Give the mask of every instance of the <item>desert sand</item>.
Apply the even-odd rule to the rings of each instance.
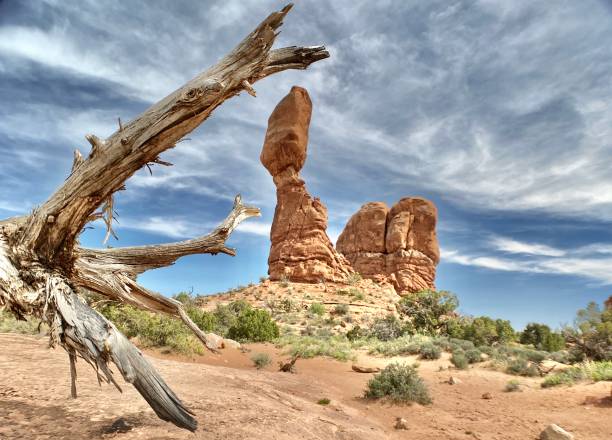
[[[609,439],[612,432],[612,403],[609,383],[605,382],[542,390],[537,379],[521,378],[522,392],[507,393],[502,390],[512,376],[478,367],[465,371],[447,370],[449,360],[420,361],[419,371],[430,388],[434,403],[430,406],[400,406],[364,400],[361,396],[366,383],[372,375],[352,372],[351,363],[320,358],[297,361],[297,374],[277,372],[277,360],[288,358],[271,344],[253,344],[247,346],[251,354],[226,348],[221,355],[208,354],[192,358],[171,357],[159,351],[147,353],[169,384],[196,414],[200,427],[194,435],[158,419],[146,403],[130,386],[119,379],[123,393],[107,385],[98,386],[93,369],[83,362],[78,362],[78,400],[70,399],[69,363],[63,349],[47,349],[47,338],[0,333],[0,439],[87,439],[106,438],[135,439],[360,439],[535,439],[548,424],[557,423],[575,435],[577,439]],[[268,352],[275,361],[264,370],[255,370],[250,359],[252,352]],[[362,364],[383,366],[394,359],[373,358],[362,354],[357,361]],[[121,417],[131,428],[126,432],[112,432],[112,426]],[[394,430],[396,416],[408,420],[408,430]],[[325,407],[316,403],[321,398],[329,398],[332,402]],[[447,384],[450,375],[460,379],[459,385]],[[491,393],[492,399],[482,399],[483,393]],[[414,363],[413,356],[400,359]]]

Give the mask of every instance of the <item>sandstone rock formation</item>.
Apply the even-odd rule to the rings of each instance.
[[[353,271],[349,264],[343,256],[336,252],[326,232],[327,224],[327,209],[318,198],[312,198],[306,189],[304,181],[300,179],[299,172],[305,163],[312,106],[308,93],[305,89],[294,86],[275,108],[268,121],[268,127],[260,160],[272,176],[277,189],[277,203],[271,231],[271,248],[268,261],[269,267],[268,272],[271,280],[278,280],[285,277],[291,281],[301,282],[344,281],[347,275]]]
[[[435,229],[437,218],[437,211],[433,202],[420,198],[402,198],[390,210],[384,202],[371,202],[364,205],[351,218],[337,241],[337,248],[350,262],[354,269],[366,278],[390,281],[400,294],[434,288],[435,272],[439,257],[439,248]]]

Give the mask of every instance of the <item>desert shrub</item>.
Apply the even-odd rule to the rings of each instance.
[[[603,310],[595,303],[591,301],[586,308],[578,311],[573,328],[565,328],[563,334],[570,346],[570,358],[574,361],[578,361],[586,359],[599,361],[612,360],[612,308]]]
[[[533,377],[539,375],[539,372],[536,366],[530,363],[524,358],[516,358],[508,361],[506,368],[506,373],[516,375]]]
[[[389,357],[392,356],[419,354],[421,347],[424,343],[429,342],[429,338],[424,336],[416,335],[403,335],[401,337],[387,341],[381,341],[377,339],[369,340],[368,342],[369,354],[378,354]]]
[[[365,300],[365,294],[360,289],[356,288],[353,288],[349,289],[348,293],[353,299],[357,301],[361,301]]]
[[[217,323],[214,314],[203,310],[196,307],[187,307],[186,311],[191,320],[202,330],[208,332],[214,331],[217,327]]]
[[[328,398],[322,398],[317,401],[317,404],[325,406],[330,404],[331,402],[332,401]]]
[[[528,360],[532,362],[539,363],[548,358],[549,358],[549,353],[544,351],[530,350],[526,350],[524,354],[524,355]]]
[[[262,369],[269,365],[271,362],[271,357],[266,353],[256,353],[250,357],[254,365],[257,369]]]
[[[277,340],[276,344],[280,347],[288,347],[288,354],[293,356],[298,355],[303,358],[311,358],[321,356],[331,357],[337,360],[344,361],[350,360],[355,358],[350,342],[346,338],[339,336],[318,337],[310,336],[303,336],[287,335]]]
[[[541,384],[542,388],[546,388],[561,385],[572,385],[579,381],[585,379],[585,373],[583,369],[579,367],[572,367],[557,373],[551,374],[546,377]]]
[[[185,291],[173,295],[173,299],[174,299],[180,302],[184,305],[193,305],[194,301],[194,300],[193,296],[188,292],[183,292]]]
[[[595,362],[587,362],[583,364],[583,368],[588,376],[594,381],[612,381],[612,361],[599,361]]]
[[[356,273],[349,273],[351,274],[347,275],[346,280],[349,285],[355,285],[359,283],[362,279],[362,277],[359,273],[355,272]]]
[[[284,288],[288,287],[289,285],[289,278],[287,275],[283,275],[280,277],[279,284],[280,286]]]
[[[569,363],[569,353],[566,351],[558,351],[549,354],[549,358],[556,362],[563,363],[565,364]]]
[[[413,332],[432,335],[438,334],[445,325],[445,318],[454,312],[458,306],[458,301],[455,295],[449,292],[443,291],[435,291],[427,290],[403,297],[397,305],[398,311],[410,321]]]
[[[465,351],[465,356],[469,364],[478,363],[482,361],[482,354],[480,350],[476,348],[474,348]]]
[[[532,345],[539,350],[544,350],[548,352],[555,352],[561,350],[565,347],[565,340],[562,334],[553,332],[551,330],[547,325],[536,323],[529,323],[520,335],[520,340],[521,344]]]
[[[474,343],[471,341],[453,338],[452,337],[449,341],[451,345],[451,351],[460,350],[466,351],[472,349],[476,348],[475,347]]]
[[[364,397],[370,399],[379,399],[383,398],[395,403],[401,403],[416,402],[425,405],[432,403],[427,386],[419,376],[415,368],[408,365],[396,363],[391,363],[375,376],[368,382],[367,387],[364,393]]]
[[[359,339],[361,339],[367,336],[367,330],[363,329],[358,325],[356,325],[346,333],[346,336],[349,341],[355,341]]]
[[[279,337],[279,329],[277,325],[271,318],[270,314],[266,311],[257,309],[253,309],[249,307],[241,311],[238,316],[234,325],[229,328],[227,334],[229,338],[243,342],[261,342],[270,341]]]
[[[138,337],[139,344],[146,347],[167,347],[172,350],[184,354],[203,353],[203,345],[180,320],[165,315],[150,313],[124,304],[108,303],[100,308],[99,312],[114,323],[122,333],[129,338]]]
[[[403,332],[403,328],[402,323],[398,320],[396,316],[390,314],[384,318],[377,318],[373,323],[370,328],[370,336],[378,339],[382,341],[388,341],[397,338],[401,336]]]
[[[458,350],[457,351],[453,351],[452,355],[450,359],[451,362],[456,368],[461,369],[467,369],[469,365],[469,362],[465,354],[465,352]]]
[[[326,310],[323,304],[315,302],[310,305],[308,310],[310,314],[318,316],[320,316],[324,315]]]
[[[223,335],[226,335],[229,328],[235,325],[240,311],[250,306],[245,301],[238,301],[227,304],[219,304],[214,311],[213,314],[215,318],[216,326],[216,332]]]
[[[495,355],[496,351],[494,347],[483,345],[481,345],[477,347],[480,352],[492,357]]]
[[[492,345],[495,343],[506,343],[515,339],[515,333],[509,321],[500,319],[494,320],[490,317],[482,316],[473,319],[471,322],[464,327],[464,331],[463,338],[471,341],[476,345]]]
[[[37,334],[46,330],[47,326],[43,324],[40,326],[40,320],[30,317],[26,320],[17,320],[13,314],[7,310],[0,309],[0,333]],[[39,324],[41,329],[39,331]]]
[[[420,357],[423,359],[435,360],[440,358],[442,352],[440,348],[432,343],[426,343],[421,345],[419,350],[420,352]]]
[[[518,380],[513,379],[513,380],[508,381],[504,389],[504,391],[509,392],[515,392],[520,391],[520,384]]]
[[[349,308],[348,304],[337,304],[334,308],[334,314],[341,315],[347,315],[349,312]]]

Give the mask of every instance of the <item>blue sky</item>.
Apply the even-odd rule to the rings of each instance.
[[[602,302],[612,291],[612,81],[612,2],[599,0],[567,1],[488,0],[398,1],[298,1],[286,20],[276,46],[326,44],[332,56],[306,71],[281,73],[256,84],[257,99],[245,94],[226,102],[204,125],[162,158],[176,165],[137,173],[117,197],[119,246],[172,241],[206,233],[226,215],[236,193],[262,209],[263,217],[245,222],[230,240],[239,256],[198,256],[183,258],[175,266],[144,274],[142,284],[167,294],[193,288],[196,293],[209,293],[256,281],[267,272],[268,234],[276,199],[272,179],[258,161],[269,113],[294,84],[308,88],[314,104],[308,162],[302,172],[311,194],[322,198],[330,211],[329,234],[334,241],[351,215],[366,201],[380,200],[392,204],[403,196],[418,195],[432,199],[439,207],[439,237],[443,253],[436,285],[459,295],[462,312],[510,319],[518,327],[535,320],[555,326],[572,321],[575,311],[591,300]],[[284,5],[276,1],[24,1],[0,0],[0,218],[26,213],[46,199],[68,174],[74,148],[88,151],[85,133],[107,136],[116,129],[117,116],[126,122],[224,55],[268,13]],[[103,227],[96,225],[81,236],[84,246],[102,246]]]

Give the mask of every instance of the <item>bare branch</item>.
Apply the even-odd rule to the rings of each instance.
[[[259,216],[259,209],[243,205],[239,194],[235,199],[233,209],[223,222],[212,233],[199,238],[167,244],[97,250],[78,248],[72,279],[77,285],[105,296],[146,310],[165,313],[180,318],[210,350],[215,351],[214,338],[209,334],[203,333],[191,320],[185,312],[180,302],[149,290],[136,283],[135,279],[137,275],[147,270],[171,265],[179,258],[185,255],[207,253],[224,253],[235,256],[235,250],[225,247],[225,242],[236,227],[244,220],[250,217]]]
[[[113,193],[123,186],[126,180],[146,164],[155,160],[164,151],[172,147],[182,138],[209,117],[213,110],[226,100],[245,90],[252,92],[249,86],[267,76],[288,69],[304,69],[312,63],[330,56],[323,46],[307,47],[292,47],[271,51],[271,47],[277,35],[276,31],[282,24],[283,19],[290,9],[290,5],[270,15],[229,54],[216,65],[198,76],[182,87],[151,107],[134,120],[126,124],[122,123],[120,129],[104,141],[90,134],[87,138],[92,145],[92,153],[73,173],[58,191],[54,194],[31,216],[17,240],[19,245],[33,251],[46,263],[69,271],[73,260],[73,250],[76,238],[94,211]],[[53,223],[46,222],[49,216],[53,216]]]
[[[78,257],[75,262],[75,268],[77,272],[83,268],[94,265],[100,270],[122,271],[134,277],[148,270],[172,265],[179,258],[187,255],[208,253],[212,254],[223,253],[234,256],[236,251],[225,246],[226,241],[240,223],[248,218],[261,215],[259,209],[254,207],[243,205],[239,194],[235,199],[233,209],[222,223],[212,232],[204,236],[184,241],[164,244],[104,249],[97,249],[77,248]]]

